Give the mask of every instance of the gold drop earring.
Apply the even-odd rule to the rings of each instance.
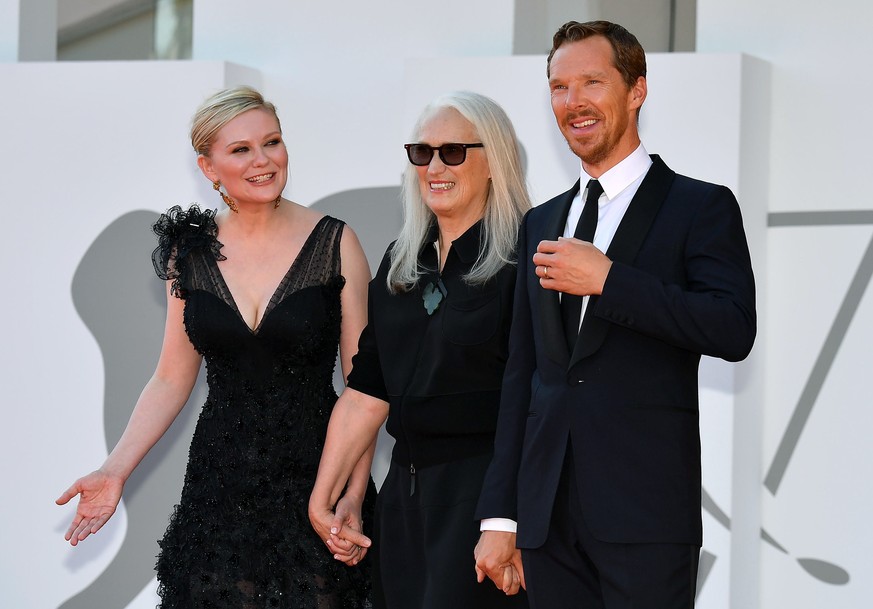
[[[229,207],[232,212],[238,213],[238,207],[235,202],[226,192],[226,191],[221,184],[220,181],[213,181],[213,187],[220,195],[225,204]]]

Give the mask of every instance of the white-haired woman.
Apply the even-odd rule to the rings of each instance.
[[[288,157],[275,107],[249,86],[224,90],[207,99],[194,116],[191,138],[199,166],[228,207],[222,211],[173,208],[154,225],[160,243],[153,256],[156,272],[167,281],[167,317],[161,354],[154,375],[143,390],[121,439],[99,469],[78,480],[57,500],[62,504],[79,494],[78,510],[65,536],[74,545],[97,532],[114,513],[126,479],[185,405],[205,357],[209,390],[192,441],[181,500],[171,517],[156,565],[162,609],[274,607],[278,609],[362,609],[368,605],[369,581],[366,570],[349,569],[324,554],[322,541],[309,527],[306,505],[314,481],[330,410],[336,399],[332,379],[338,344],[344,373],[348,371],[366,315],[365,302],[369,268],[355,234],[340,221],[284,199]],[[375,496],[369,473],[372,452],[366,450],[348,485],[349,497],[337,508],[354,528],[361,531],[361,501]],[[338,543],[337,554],[352,548]]]
[[[530,204],[523,177],[519,147],[511,122],[496,102],[475,93],[458,92],[434,100],[421,115],[406,150],[410,164],[404,176],[404,224],[398,240],[389,247],[369,291],[368,325],[362,334],[348,384],[333,413],[310,506],[310,520],[330,548],[347,539],[368,547],[371,540],[348,532],[332,510],[357,462],[370,446],[384,420],[395,441],[389,471],[379,494],[372,547],[375,607],[395,609],[479,609],[527,606],[524,594],[508,596],[518,590],[518,580],[508,582],[504,592],[487,583],[478,585],[472,555],[480,531],[473,514],[492,452],[504,366],[506,361],[515,276],[514,259],[518,225]]]

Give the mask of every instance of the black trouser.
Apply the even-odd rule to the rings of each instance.
[[[696,545],[652,543],[629,544],[604,542],[594,538],[583,519],[570,445],[564,462],[547,539],[543,546],[532,550],[522,549],[522,556],[529,601],[532,609],[693,609],[700,548]]]

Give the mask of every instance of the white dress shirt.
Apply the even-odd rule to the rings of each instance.
[[[598,222],[592,243],[599,250],[604,253],[608,250],[616,231],[641,183],[652,163],[651,159],[641,142],[634,152],[603,174],[598,179],[604,191],[598,199]],[[572,238],[584,207],[588,181],[592,179],[583,168],[580,172],[580,188],[572,202],[564,229],[563,237]],[[583,299],[580,320],[580,327],[590,298],[586,295]]]

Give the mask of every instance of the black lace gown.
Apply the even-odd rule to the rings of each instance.
[[[205,358],[209,391],[192,440],[182,495],[162,541],[156,566],[163,609],[247,609],[252,608],[347,609],[369,607],[369,557],[353,568],[336,561],[309,524],[307,510],[331,411],[337,398],[332,381],[340,329],[340,293],[345,281],[340,274],[339,245],[344,223],[326,216],[319,221],[273,296],[258,327],[253,331],[244,322],[216,264],[222,259],[213,212],[192,206],[187,212],[175,206],[154,225],[160,241],[153,257],[159,277],[174,280],[173,293],[185,300],[184,323],[191,342]],[[365,523],[373,522],[369,517],[375,490],[371,480],[364,511]]]

